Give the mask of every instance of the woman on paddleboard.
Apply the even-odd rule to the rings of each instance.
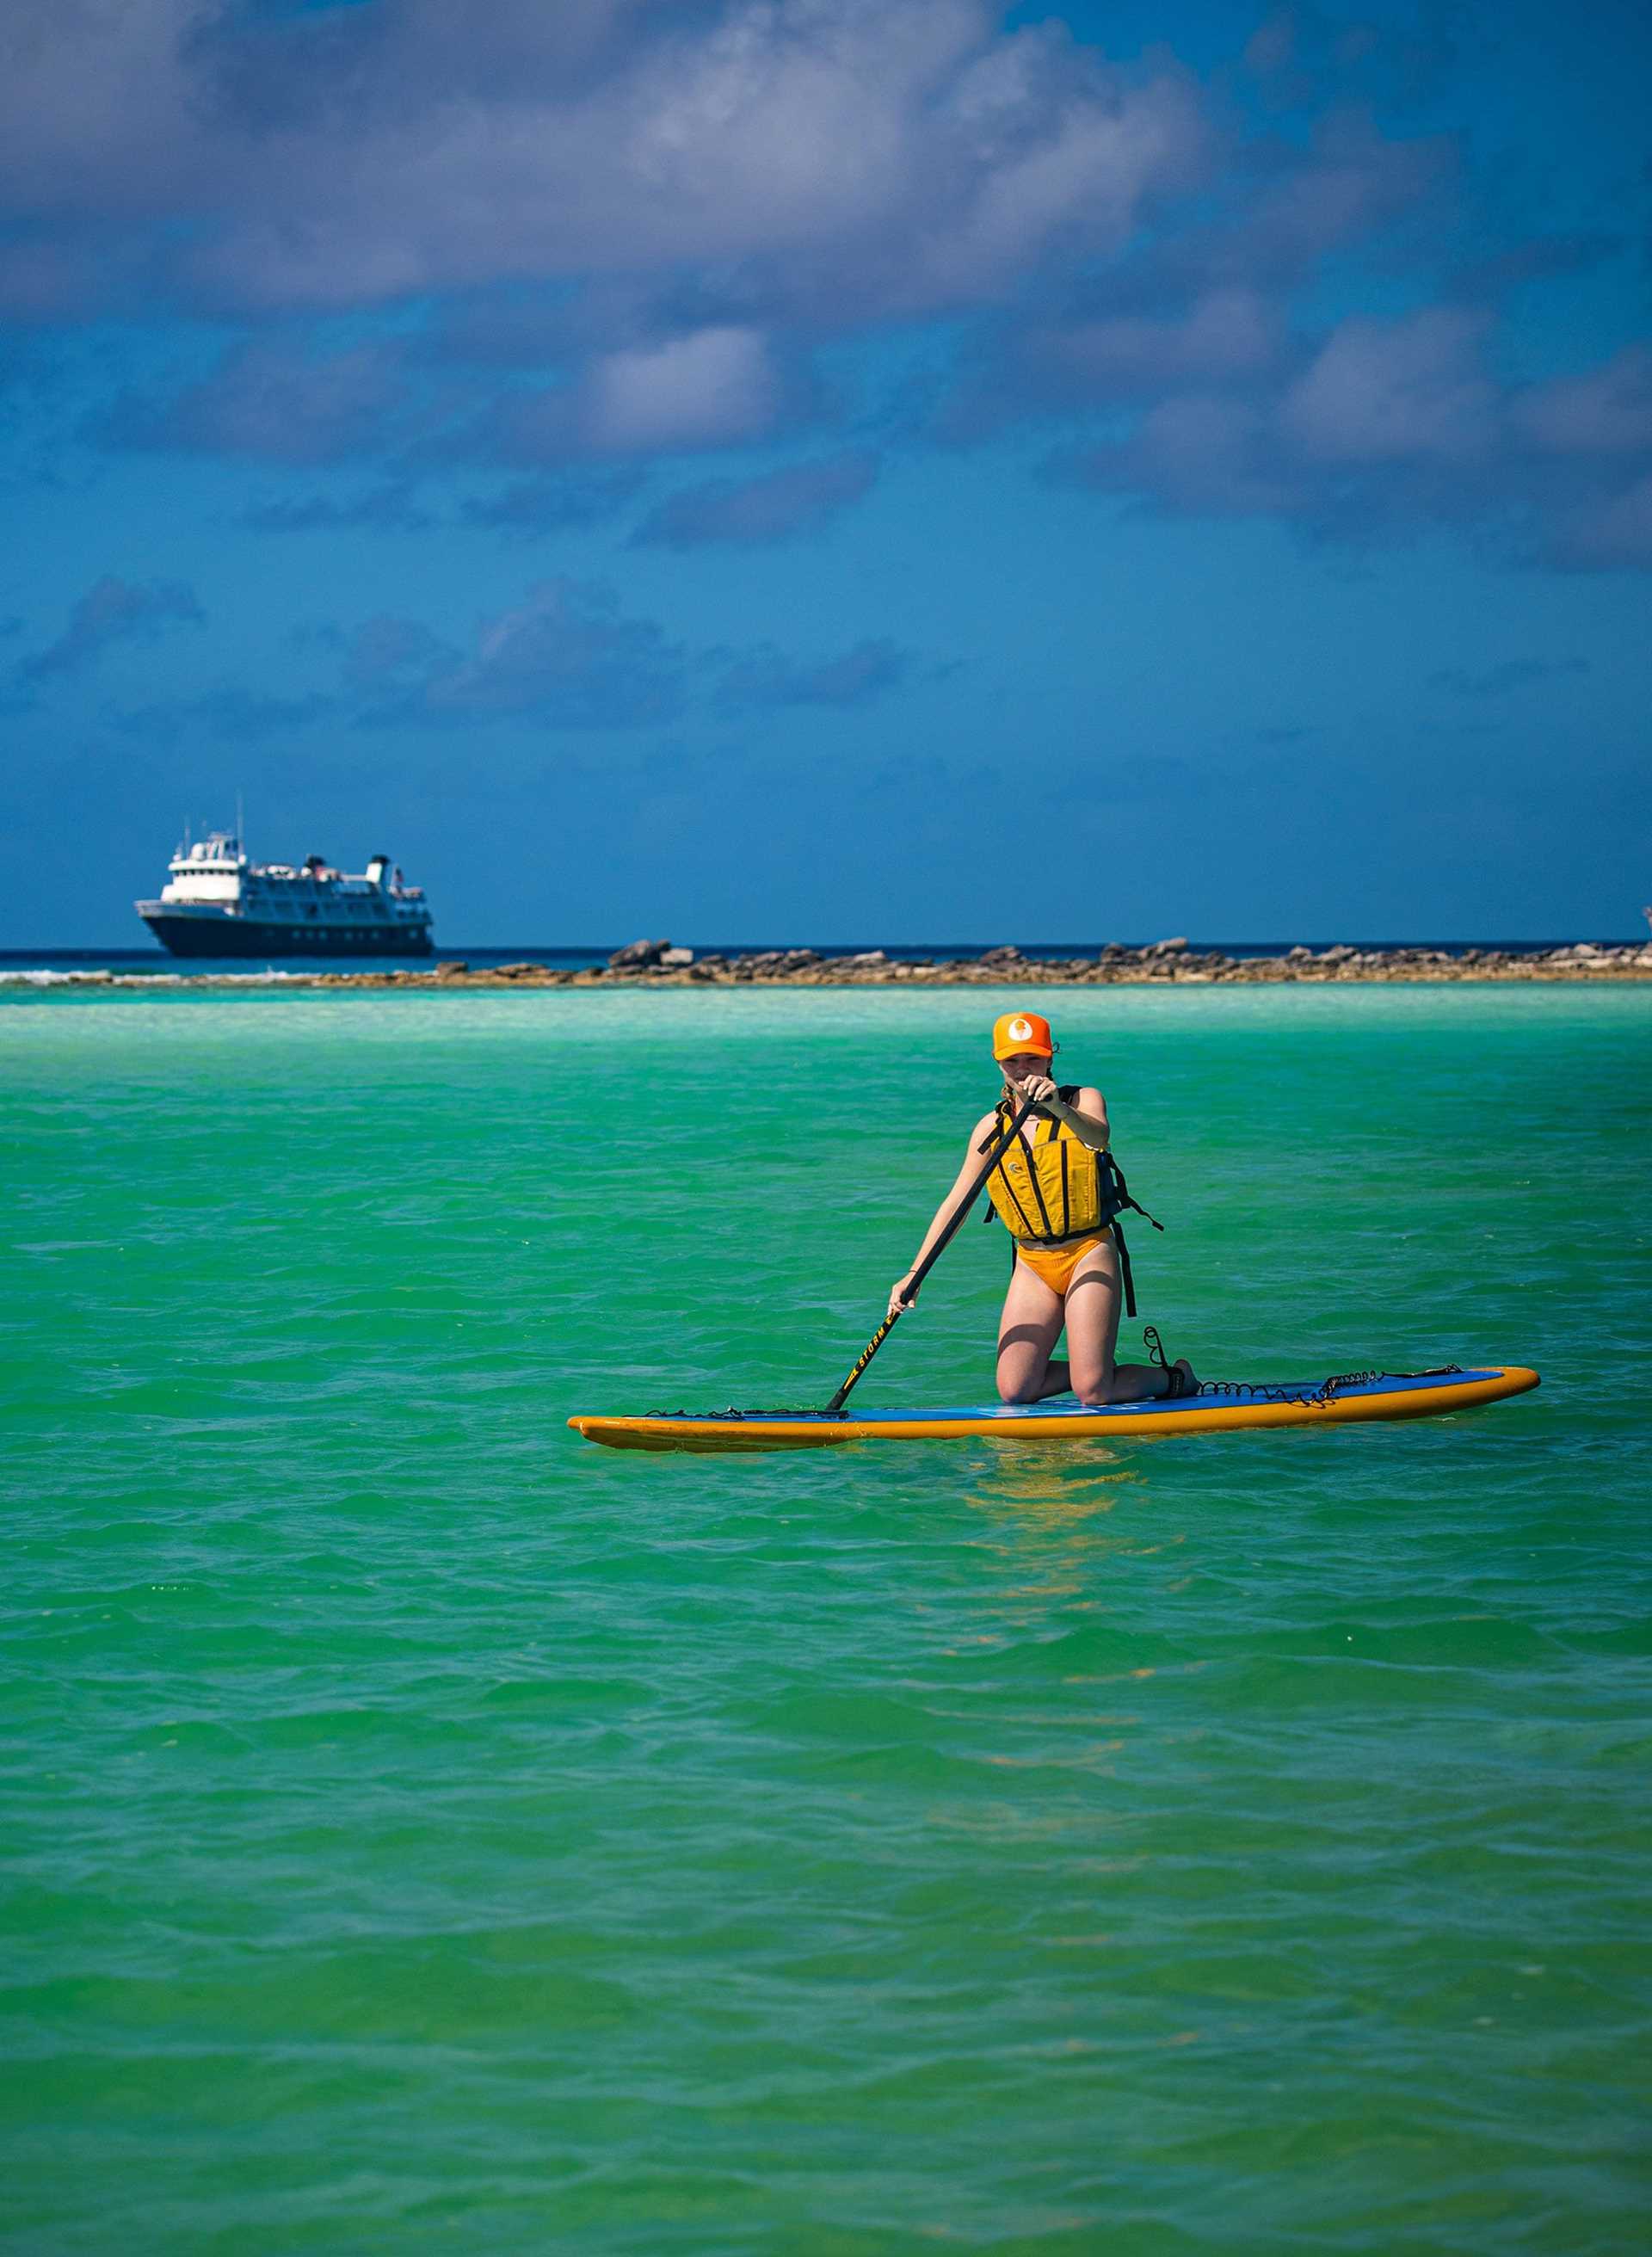
[[[988,1178],[988,1196],[1016,1242],[1016,1256],[999,1331],[997,1389],[1005,1403],[1023,1404],[1072,1390],[1086,1406],[1184,1396],[1198,1385],[1186,1358],[1168,1367],[1114,1362],[1123,1295],[1119,1249],[1111,1223],[1120,1206],[1112,1172],[1102,1162],[1111,1138],[1105,1100],[1093,1086],[1057,1086],[1048,1075],[1055,1048],[1048,1020],[1034,1012],[1004,1014],[993,1025],[992,1051],[1005,1081],[998,1107],[977,1122],[956,1182],[938,1209],[913,1265],[892,1289],[888,1307],[892,1318],[917,1298],[910,1282],[980,1170],[983,1157],[1009,1128],[1019,1107],[1032,1100],[1019,1137]],[[1068,1360],[1050,1361],[1065,1324]]]

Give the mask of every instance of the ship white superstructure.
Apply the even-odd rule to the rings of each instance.
[[[201,957],[321,955],[418,956],[430,953],[432,917],[421,888],[408,886],[385,854],[374,855],[361,875],[349,875],[313,854],[300,866],[252,863],[235,833],[218,831],[192,844],[187,838],[169,862],[167,881],[157,900],[137,902],[137,911],[158,939],[174,954]]]

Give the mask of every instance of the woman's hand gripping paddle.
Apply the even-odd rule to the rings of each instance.
[[[902,1303],[890,1312],[867,1344],[839,1388],[824,1408],[824,1416],[840,1412],[848,1397],[942,1254],[963,1224],[1005,1152],[1012,1147],[1029,1114],[1034,1109],[1034,1100],[1029,1097],[1020,1104],[1006,1130],[993,1139],[990,1154],[974,1181],[957,1203],[928,1255],[912,1273]]]

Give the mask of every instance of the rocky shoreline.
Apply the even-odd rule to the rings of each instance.
[[[175,985],[204,989],[279,982],[307,988],[456,990],[786,985],[794,987],[1159,985],[1387,982],[1642,980],[1652,979],[1652,943],[1606,946],[1578,942],[1531,955],[1473,947],[1455,952],[1417,947],[1362,951],[1344,944],[1317,952],[1299,945],[1276,957],[1238,958],[1197,951],[1179,937],[1136,949],[1112,943],[1096,958],[1038,958],[1008,944],[967,959],[903,959],[877,950],[847,957],[825,957],[809,949],[700,956],[665,941],[639,941],[615,952],[606,966],[570,969],[529,961],[475,967],[462,960],[440,961],[429,969],[288,969],[238,974],[93,970],[7,975],[8,981],[136,990]]]

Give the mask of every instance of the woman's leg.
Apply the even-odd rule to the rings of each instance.
[[[1063,1327],[1063,1301],[1041,1277],[1018,1260],[1014,1264],[1000,1322],[997,1369],[998,1392],[1005,1403],[1027,1403],[1066,1391],[1070,1383],[1065,1362],[1051,1363],[1049,1358]]]
[[[1065,1315],[1072,1388],[1086,1406],[1164,1397],[1171,1391],[1172,1374],[1158,1365],[1114,1362],[1123,1296],[1116,1247],[1111,1235],[1084,1256],[1075,1271],[1066,1297]],[[1175,1366],[1192,1382],[1195,1375],[1184,1358]]]

